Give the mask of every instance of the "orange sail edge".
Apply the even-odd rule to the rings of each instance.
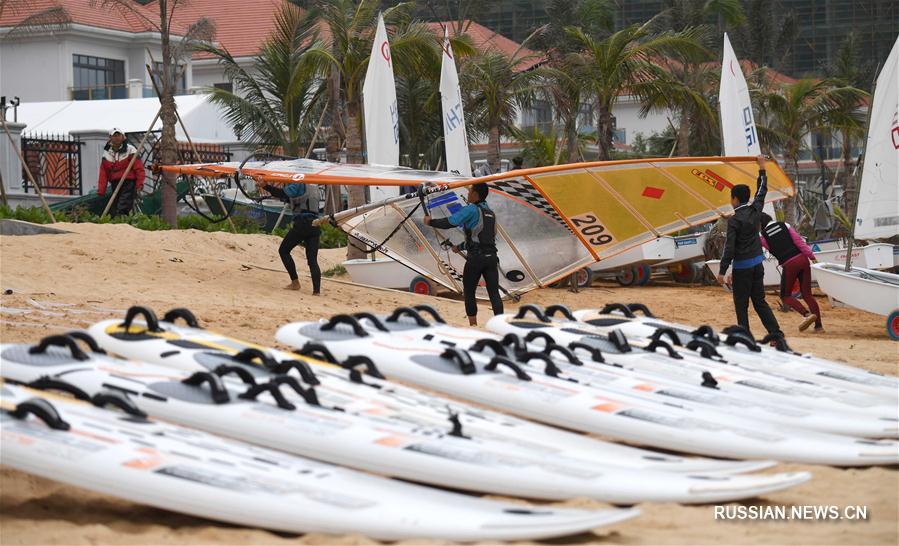
[[[329,172],[329,167],[314,173],[295,173],[256,168],[245,168],[240,173],[259,182],[278,184],[307,183],[326,185],[369,186],[416,186],[421,184],[438,183],[450,189],[463,187],[483,182],[488,183],[509,178],[606,167],[654,164],[679,164],[715,162],[753,167],[757,158],[747,157],[704,156],[699,157],[649,158],[573,163],[524,169],[462,180],[450,173],[444,173],[453,181],[444,181],[430,177],[417,177],[395,178],[376,176],[347,176]],[[219,164],[189,164],[161,166],[163,171],[184,175],[219,178],[234,175],[237,171],[236,167]],[[765,163],[770,178],[787,182],[774,189],[782,195],[769,200],[775,201],[796,195],[794,186],[777,162],[769,159]],[[366,168],[366,164],[353,167]]]

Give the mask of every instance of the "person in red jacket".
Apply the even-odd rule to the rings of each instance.
[[[103,196],[115,194],[115,190],[137,150],[127,142],[124,134],[120,129],[114,128],[110,132],[110,139],[105,147],[100,166],[98,184],[98,195]],[[138,156],[122,182],[122,187],[116,196],[115,201],[110,208],[110,215],[115,216],[129,214],[133,208],[135,198],[142,188],[145,178],[144,165]]]

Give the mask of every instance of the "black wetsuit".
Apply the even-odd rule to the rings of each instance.
[[[494,315],[503,314],[504,308],[499,289],[499,262],[495,240],[496,226],[495,213],[483,202],[467,205],[448,218],[436,219],[431,220],[430,225],[438,229],[448,229],[462,225],[467,240],[460,247],[467,252],[465,266],[463,270],[463,287],[466,315],[472,317],[477,315],[476,292],[480,278],[483,277]]]
[[[303,193],[291,196],[284,189],[271,185],[264,186],[266,190],[275,197],[290,204],[294,215],[292,227],[285,236],[279,248],[280,258],[292,281],[298,280],[298,276],[295,263],[291,255],[292,250],[301,244],[304,248],[313,286],[313,293],[320,293],[321,271],[317,261],[317,256],[320,244],[321,229],[317,226],[313,225],[313,221],[318,217],[318,194],[316,185],[292,184],[288,186],[303,186]]]

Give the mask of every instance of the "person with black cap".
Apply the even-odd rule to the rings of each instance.
[[[726,241],[717,278],[719,282],[732,287],[733,301],[738,325],[749,331],[748,308],[750,299],[769,336],[783,340],[784,335],[772,310],[765,300],[764,287],[764,258],[759,233],[760,220],[767,192],[767,181],[764,156],[757,156],[757,162],[759,170],[756,195],[750,204],[750,188],[743,183],[731,187],[731,203],[734,208],[734,214],[728,219]],[[726,273],[733,264],[733,274]]]
[[[104,149],[99,170],[98,187],[98,195],[102,197],[107,195],[107,191],[116,198],[109,211],[112,216],[131,214],[137,194],[141,191],[145,178],[145,168],[139,157],[134,157],[134,161],[131,165],[132,156],[137,156],[137,149],[128,142],[122,129],[114,128],[109,132],[110,138]],[[120,179],[122,187],[116,192]]]
[[[463,271],[463,288],[466,314],[471,326],[477,326],[477,306],[475,294],[480,280],[483,276],[494,315],[502,314],[504,310],[499,288],[499,262],[496,244],[496,216],[486,202],[489,191],[487,183],[478,183],[469,187],[467,199],[469,203],[455,212],[448,218],[432,219],[427,213],[424,218],[424,223],[438,229],[449,229],[462,226],[465,234],[465,242],[452,248],[455,253],[466,251],[466,262]]]

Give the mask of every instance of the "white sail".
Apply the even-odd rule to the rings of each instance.
[[[367,163],[372,164],[395,166],[399,164],[399,125],[395,83],[389,42],[382,15],[379,14],[377,29],[363,87],[363,102],[367,157]]]
[[[730,43],[726,32],[724,38],[719,95],[719,106],[722,130],[723,156],[756,156],[761,154],[748,87],[740,64]],[[774,209],[772,203],[767,203],[764,208],[765,212],[774,217]]]
[[[899,235],[899,37],[877,79],[875,91],[871,104],[870,121],[865,151],[854,236],[860,239],[883,239]]]
[[[398,108],[396,94],[396,86],[393,72],[391,51],[383,17],[379,14],[378,23],[363,87],[363,105],[365,138],[368,164],[398,166],[400,161]],[[397,195],[396,189],[373,186],[368,189],[370,201],[382,200]]]
[[[461,92],[452,48],[449,40],[448,29],[445,29],[441,72],[440,87],[446,155],[447,171],[456,172],[464,176],[472,176],[467,135],[465,124]]]

